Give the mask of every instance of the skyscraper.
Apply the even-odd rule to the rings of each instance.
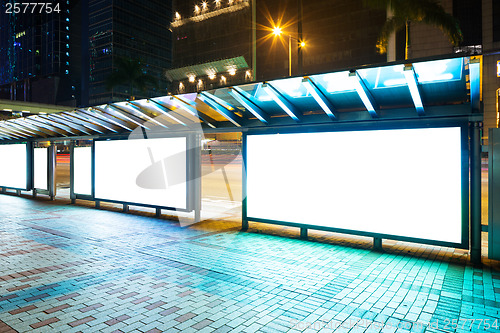
[[[170,25],[172,13],[171,1],[155,0],[142,1],[134,0],[113,1],[109,0],[88,0],[88,6],[82,12],[88,10],[88,21],[88,45],[84,45],[82,49],[83,61],[87,61],[89,80],[83,84],[83,96],[88,95],[88,101],[83,100],[82,104],[92,105],[128,99],[132,94],[130,86],[126,81],[109,91],[106,81],[110,74],[116,69],[118,57],[140,61],[144,73],[154,76],[158,83],[158,87],[149,87],[146,92],[134,91],[134,97],[139,98],[162,95],[166,95],[167,81],[164,76],[164,70],[170,67],[172,58]]]
[[[74,84],[70,75],[72,46],[71,33],[71,10],[73,5],[68,0],[49,3],[30,3],[26,6],[12,0],[8,0],[3,3],[0,13],[0,98],[25,101],[33,101],[42,103],[75,105]]]

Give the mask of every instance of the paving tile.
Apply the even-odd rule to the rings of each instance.
[[[78,206],[0,195],[3,221],[0,225],[0,254],[9,254],[1,257],[0,274],[0,332],[12,330],[18,331],[111,332],[115,331],[220,332],[314,332],[317,325],[323,328],[322,332],[362,331],[371,323],[395,325],[416,322],[407,328],[397,328],[398,332],[442,331],[445,318],[500,320],[500,274],[493,265],[486,264],[479,268],[470,265],[459,250],[384,240],[384,252],[372,252],[368,240],[323,232],[311,232],[313,243],[296,239],[296,229],[259,225],[258,232],[240,233],[235,222],[207,221],[184,228],[176,222],[139,215],[124,214]],[[387,327],[369,327],[368,331],[396,331]],[[350,324],[357,327],[335,329],[334,324]],[[437,320],[441,323],[435,328],[425,326]]]

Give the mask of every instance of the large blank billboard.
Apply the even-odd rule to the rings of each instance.
[[[172,138],[129,140],[95,141],[95,198],[98,199],[171,208],[187,209],[187,137],[181,137]]]
[[[27,144],[12,144],[10,145],[0,145],[0,186],[19,189],[27,189]]]
[[[247,217],[272,221],[302,224],[352,231],[407,237],[441,242],[462,243],[462,165],[461,128],[457,127],[439,128],[382,130],[288,134],[247,135]]]

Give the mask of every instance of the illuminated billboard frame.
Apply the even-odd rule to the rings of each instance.
[[[7,147],[6,150],[15,150],[16,154],[20,154],[20,160],[12,160],[10,155],[8,158],[2,160],[0,167],[0,178],[3,176],[9,178],[9,180],[4,179],[0,179],[0,186],[5,189],[8,188],[16,190],[22,190],[27,191],[31,190],[32,184],[32,145],[29,143],[21,143],[17,144],[12,144],[0,145],[0,156],[2,148]],[[18,163],[14,165],[12,162]]]
[[[383,125],[368,124],[359,126],[343,124],[328,126],[305,126],[301,129],[283,131],[265,129],[249,131],[243,135],[243,161],[244,165],[243,180],[243,204],[242,208],[243,224],[243,229],[247,229],[249,221],[290,226],[306,229],[314,229],[372,237],[382,239],[388,239],[467,249],[469,248],[469,210],[468,206],[469,198],[469,161],[468,138],[468,123],[460,122],[445,122],[438,121],[428,124],[417,124],[405,122],[389,122]],[[461,215],[459,219],[460,236],[458,241],[448,241],[403,235],[394,234],[383,232],[354,229],[332,225],[319,225],[312,222],[304,223],[287,219],[269,218],[265,216],[252,216],[252,207],[248,205],[250,199],[249,194],[249,174],[252,180],[252,165],[248,151],[249,137],[262,135],[289,134],[344,133],[348,132],[352,133],[368,131],[388,131],[392,130],[445,128],[458,127],[460,140],[460,163],[459,170],[461,183],[459,187],[461,191],[459,209]],[[295,174],[295,181],[299,182],[308,170],[304,170],[299,174]],[[363,205],[359,204],[357,209],[364,209]],[[436,232],[437,228],[433,228],[430,232]],[[293,206],[298,207],[300,200]],[[272,190],[268,187],[267,192]],[[370,172],[369,168],[365,172]],[[252,191],[250,187],[250,196]]]
[[[93,146],[75,146],[73,143],[70,148],[70,195],[72,199],[76,199],[93,200],[92,194],[93,174]]]
[[[164,136],[146,139],[108,138],[100,138],[93,141],[92,148],[92,196],[79,196],[75,194],[75,198],[90,199],[97,202],[101,201],[121,204],[148,207],[159,209],[173,210],[183,212],[191,212],[194,208],[194,198],[191,197],[194,192],[194,182],[192,181],[196,176],[196,172],[191,165],[191,162],[194,158],[193,154],[196,154],[196,149],[192,149],[195,145],[195,136],[183,134],[178,134],[180,135]],[[103,197],[97,192],[96,194],[96,182],[99,178],[96,174],[98,168],[97,163],[97,147],[103,142],[127,142],[159,140],[167,140],[170,139],[185,139],[184,150],[185,156],[183,156],[185,163],[185,184],[183,207],[178,207],[159,204],[145,201],[110,198]]]
[[[49,148],[43,147],[38,148],[34,148],[33,153],[33,164],[34,162],[33,171],[33,188],[41,192],[48,192],[49,188]]]

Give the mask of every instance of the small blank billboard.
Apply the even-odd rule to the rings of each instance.
[[[0,145],[0,186],[18,189],[27,189],[27,144],[13,144],[11,145]]]
[[[100,199],[170,208],[187,209],[187,137],[177,137],[173,138],[126,140],[95,141],[95,198]]]
[[[73,150],[73,159],[74,167],[73,165],[74,179],[74,193],[82,195],[92,195],[92,147],[75,147]]]
[[[435,128],[306,133],[294,134],[263,134],[247,136],[247,218],[310,225],[341,230],[406,237],[441,242],[462,243],[462,162],[461,127]]]
[[[34,188],[42,190],[48,190],[48,148],[34,148]]]

